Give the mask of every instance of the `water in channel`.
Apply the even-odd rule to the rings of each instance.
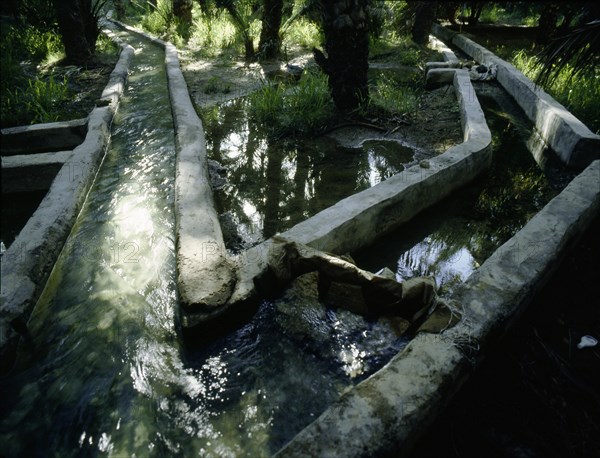
[[[543,169],[537,164],[528,148],[533,130],[532,124],[510,96],[497,83],[476,83],[476,91],[492,135],[493,161],[490,169],[471,183],[417,216],[390,235],[378,241],[374,245],[354,254],[355,259],[360,267],[374,271],[387,267],[396,273],[396,278],[400,281],[417,276],[434,276],[442,295],[450,295],[455,288],[462,283],[499,247],[517,232],[553,197],[568,184],[575,174],[565,169],[551,153]]]
[[[279,449],[347,388],[379,368],[405,344],[385,322],[369,322],[347,312],[324,309],[314,298],[293,289],[277,302],[263,302],[256,317],[242,328],[208,346],[191,350],[184,349],[178,336],[175,273],[173,200],[175,149],[162,50],[125,34],[121,37],[137,48],[128,83],[112,128],[111,144],[83,209],[28,324],[34,339],[21,345],[16,370],[0,381],[0,451],[5,456],[267,456]]]

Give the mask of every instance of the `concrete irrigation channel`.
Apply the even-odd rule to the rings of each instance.
[[[487,349],[524,311],[528,303],[600,210],[600,162],[597,158],[599,140],[540,90],[527,92],[537,107],[531,115],[542,137],[566,163],[583,169],[575,179],[496,252],[447,300],[463,311],[459,323],[439,334],[419,333],[388,364],[345,393],[278,452],[277,456],[374,456],[389,453],[408,457],[412,447],[473,371]],[[424,164],[416,165],[366,190],[345,199],[277,236],[232,257],[226,250],[210,186],[203,126],[192,105],[174,46],[121,24],[128,32],[144,36],[165,49],[165,63],[175,131],[176,164],[174,189],[176,276],[179,313],[184,336],[189,342],[214,328],[252,313],[262,293],[260,288],[275,247],[283,241],[303,244],[316,250],[342,254],[366,247],[483,173],[491,163],[491,134],[467,72],[458,68],[457,59],[447,47],[441,52],[447,62],[427,66],[438,80],[450,79],[458,100],[464,141]],[[29,339],[27,322],[91,186],[109,138],[109,128],[134,50],[123,44],[122,56],[102,99],[109,100],[108,106],[96,108],[86,122],[87,133],[81,145],[55,146],[59,153],[35,152],[27,158],[12,156],[6,161],[6,168],[55,165],[58,171],[43,202],[2,258],[2,296],[0,333],[4,371],[8,372],[19,336]],[[512,80],[525,81],[515,69],[499,71],[497,80],[508,89]],[[441,38],[456,44],[462,40],[437,28],[433,31]],[[73,158],[82,171],[73,178]],[[80,128],[83,123],[67,124],[66,129]],[[486,60],[498,59],[482,52]],[[523,98],[510,91],[516,100]]]

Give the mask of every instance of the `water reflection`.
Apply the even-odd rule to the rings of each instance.
[[[421,214],[375,245],[354,255],[361,267],[374,271],[387,267],[396,273],[396,277],[400,280],[417,276],[434,276],[442,294],[447,294],[463,282],[498,248],[526,224],[568,181],[563,173],[548,173],[548,169],[541,170],[527,148],[527,143],[532,127],[516,106],[499,87],[491,87],[486,83],[483,97],[479,97],[491,131],[494,154],[492,166],[486,174]]]
[[[414,151],[394,140],[366,140],[357,148],[344,148],[331,138],[273,140],[257,125],[248,119],[246,111],[248,100],[238,99],[204,111],[203,116],[210,156],[226,167],[229,184],[215,196],[221,213],[225,214],[225,227],[235,227],[237,232],[232,234],[225,230],[228,246],[235,249],[246,247],[287,229],[346,197],[376,184],[403,170],[405,165],[413,159]]]
[[[0,381],[0,450],[7,456],[251,456],[269,456],[318,415],[342,391],[382,365],[404,344],[386,323],[368,322],[349,313],[325,309],[306,289],[292,290],[280,302],[265,302],[252,322],[208,347],[186,353],[177,339],[173,201],[175,150],[165,74],[156,70],[162,67],[163,53],[148,45],[136,42],[137,53],[128,87],[113,126],[111,146],[77,222],[29,322],[33,341],[23,341],[17,371]],[[248,221],[249,231],[257,227],[269,233],[279,229],[274,220],[298,221],[317,204],[306,195],[335,202],[333,179],[339,175],[335,161],[322,150],[300,155],[301,147],[292,145],[281,154],[272,154],[270,145],[248,127],[228,136],[222,147],[222,157],[230,157],[242,185],[229,197]],[[337,151],[350,168],[368,159]],[[355,173],[349,189],[368,185],[368,176]],[[314,166],[320,161],[328,166]]]

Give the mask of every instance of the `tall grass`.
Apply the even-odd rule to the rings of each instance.
[[[420,95],[420,91],[415,84],[400,81],[382,72],[376,80],[371,92],[370,105],[381,108],[392,115],[400,115],[412,113],[417,110]]]
[[[314,133],[330,119],[334,112],[334,106],[328,88],[327,78],[320,70],[313,70],[305,73],[301,78],[297,85],[293,86],[283,83],[278,84],[270,82],[266,83],[261,89],[253,93],[249,98],[250,105],[249,109],[250,115],[255,121],[263,126],[270,134],[278,136],[297,133],[308,134]]]
[[[230,49],[238,44],[238,39],[236,29],[225,11],[218,11],[212,15],[208,15],[200,12],[194,20],[192,34],[189,42],[189,46],[195,49],[199,49],[202,56],[209,57],[214,57],[218,55],[225,49]]]
[[[303,17],[300,17],[283,27],[283,40],[282,44],[283,49],[292,49],[296,47],[306,50],[312,50],[312,48],[321,46],[322,40],[322,34],[318,27],[314,23]]]
[[[7,89],[2,98],[1,109],[2,111],[1,116],[3,121],[13,121],[19,124],[52,122],[60,120],[62,108],[65,103],[71,99],[71,94],[68,88],[66,76],[61,81],[56,81],[52,75],[46,80],[37,78],[29,80],[24,87],[17,87],[13,89]]]
[[[565,69],[559,73],[558,77],[552,80],[544,86],[545,90],[596,133],[600,133],[600,112],[597,108],[600,104],[600,69],[596,68],[595,76],[586,76],[573,74],[574,70],[573,66],[567,65]],[[536,57],[524,50],[520,50],[513,55],[512,64],[531,79],[535,79],[540,70]]]

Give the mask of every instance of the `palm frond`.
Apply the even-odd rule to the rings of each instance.
[[[569,77],[571,78],[579,74],[589,73],[593,73],[596,69],[600,60],[600,20],[595,20],[581,26],[577,27],[565,35],[556,38],[547,46],[543,50],[538,56],[538,61],[542,68],[536,79],[536,84],[543,86],[550,82],[563,70],[570,64],[574,68]]]

